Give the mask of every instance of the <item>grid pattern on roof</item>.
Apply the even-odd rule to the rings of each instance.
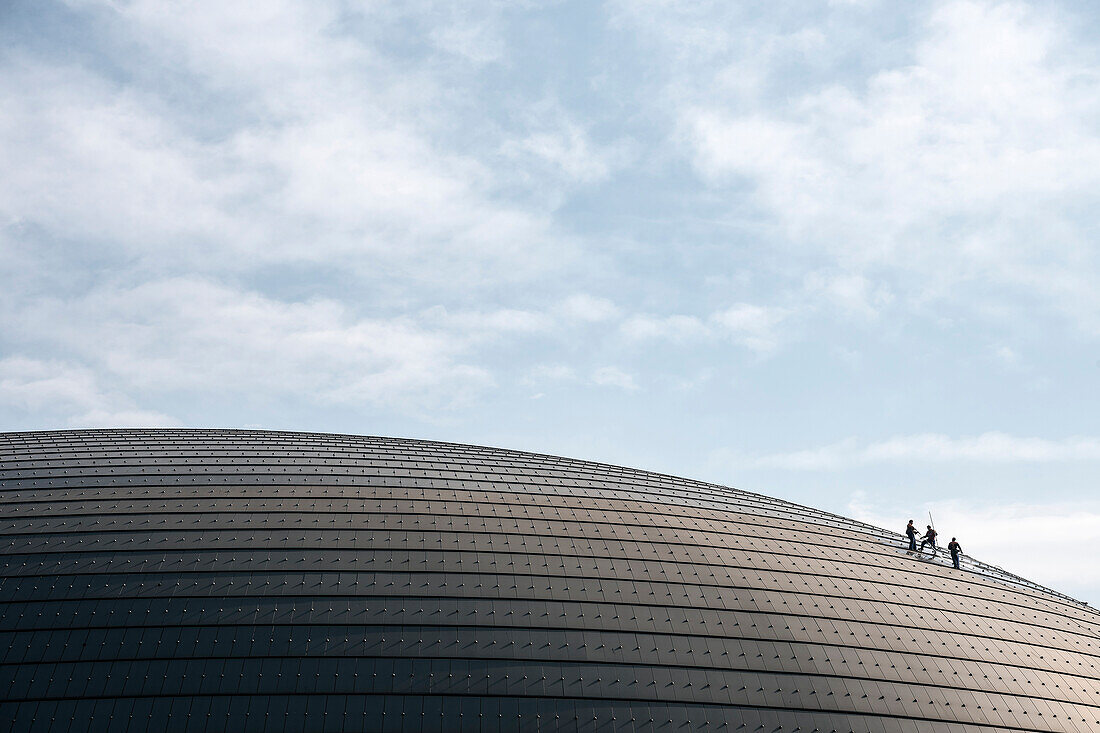
[[[827,513],[739,490],[625,468],[506,450],[423,441],[319,434],[205,430],[108,430],[0,434],[0,691],[0,731],[49,730],[674,730],[861,731],[1100,731],[1100,614],[1075,600],[969,558],[962,571],[906,557],[901,536]]]

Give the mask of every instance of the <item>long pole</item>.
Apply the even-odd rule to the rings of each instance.
[[[934,519],[932,519],[932,515],[930,509],[928,513],[929,517],[930,525],[932,526],[932,530],[935,531]],[[932,548],[932,556],[935,557],[937,556],[936,544],[933,541]]]

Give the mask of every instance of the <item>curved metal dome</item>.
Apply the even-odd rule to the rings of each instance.
[[[101,430],[0,434],[0,692],[0,731],[72,730],[333,731],[690,730],[859,732],[1100,731],[1100,614],[1085,605],[967,557],[963,571],[906,557],[901,536],[830,514],[729,488],[607,465],[511,451],[413,440],[295,433],[199,430]]]

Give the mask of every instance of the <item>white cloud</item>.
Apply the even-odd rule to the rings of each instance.
[[[505,308],[482,312],[474,311],[458,311],[453,313],[442,307],[437,306],[426,311],[422,320],[427,323],[443,326],[450,330],[469,335],[495,336],[509,334],[535,333],[548,330],[553,326],[553,321],[547,314],[531,311]]]
[[[524,378],[524,384],[536,384],[542,382],[563,382],[574,381],[578,378],[575,370],[570,366],[563,364],[542,364],[536,366],[530,370]]]
[[[460,18],[436,27],[430,33],[430,37],[434,44],[442,49],[459,56],[477,65],[482,65],[502,60],[505,49],[505,45],[494,19],[488,18],[475,19],[469,18]]]
[[[754,352],[764,353],[773,350],[780,340],[776,328],[788,316],[788,311],[781,308],[760,306],[744,303],[739,303],[722,310],[711,313],[705,320],[694,316],[680,315],[663,316],[635,315],[625,320],[620,327],[621,333],[629,339],[639,341],[655,339],[665,339],[680,342],[699,339],[727,339]]]
[[[1019,368],[1021,360],[1018,352],[1012,348],[1006,345],[1002,345],[993,349],[993,356],[1006,367]]]
[[[855,273],[825,273],[816,271],[807,274],[804,280],[805,296],[810,299],[823,300],[847,314],[854,315],[870,320],[877,318],[881,310],[893,300],[893,294],[885,284],[873,282],[863,275]]]
[[[558,305],[557,311],[566,318],[578,321],[595,323],[607,321],[617,318],[621,310],[610,300],[581,293],[573,295],[569,296]]]
[[[841,314],[887,330],[915,299],[1013,297],[1005,288],[1024,288],[1033,297],[981,310],[1003,320],[1053,304],[1084,318],[1099,301],[1089,214],[1098,202],[1097,79],[1089,49],[1041,6],[953,2],[894,13],[884,34],[880,15],[817,10],[795,15],[734,3],[620,2],[616,23],[645,25],[639,44],[618,45],[631,63],[608,65],[582,54],[548,73],[512,44],[545,22],[547,48],[572,49],[554,34],[575,17],[497,2],[462,8],[432,0],[414,3],[277,0],[258,9],[209,0],[182,5],[137,0],[81,4],[42,13],[33,42],[14,38],[0,77],[0,213],[3,264],[13,285],[0,290],[0,332],[9,351],[88,370],[97,389],[182,401],[216,383],[251,394],[309,394],[310,406],[340,402],[436,409],[481,393],[498,372],[588,386],[674,386],[702,349],[773,353],[813,328],[838,353],[879,360],[882,343],[854,342],[811,318]],[[1058,398],[1064,386],[1039,355],[1060,353],[1019,334],[1035,379]],[[992,350],[1006,336],[968,333],[967,314],[953,314],[956,339]],[[660,338],[683,346],[685,360],[638,362]],[[569,360],[570,376],[537,375],[531,364]],[[799,378],[771,373],[753,389]],[[657,313],[640,312],[637,303],[674,303]],[[74,57],[64,40],[80,34],[83,51]],[[991,366],[988,352],[969,362]]]
[[[94,70],[14,54],[0,82],[0,94],[10,102],[0,109],[0,166],[19,173],[0,178],[0,217],[38,228],[64,241],[81,241],[83,249],[148,267],[205,272],[248,269],[263,264],[305,264],[375,275],[396,272],[405,283],[429,280],[435,288],[475,288],[485,280],[541,277],[572,261],[576,243],[553,232],[549,204],[531,196],[523,205],[512,192],[518,182],[507,168],[493,165],[498,145],[454,146],[453,118],[461,114],[461,104],[444,93],[452,63],[434,70],[429,63],[398,73],[379,40],[370,34],[346,34],[339,4],[285,1],[258,10],[211,2],[180,8],[147,1],[108,6],[113,26],[141,47],[145,66],[168,69],[183,89],[142,84],[143,74],[130,75],[128,84]],[[176,106],[178,97],[193,95],[218,109],[206,117]],[[399,10],[380,5],[366,22],[385,26]]]
[[[533,168],[544,167],[555,175],[575,183],[588,184],[604,180],[616,169],[631,160],[630,141],[623,139],[610,144],[599,144],[593,140],[590,130],[562,107],[556,99],[545,99],[527,108],[523,115],[526,131],[524,135],[505,141],[501,152],[518,162],[523,170],[529,171]]]
[[[589,387],[610,387],[630,391],[639,389],[635,376],[617,367],[607,366],[595,368],[586,376],[573,367],[565,364],[541,364],[529,370],[523,379],[523,384],[534,385],[551,383],[566,384],[577,384]]]
[[[956,438],[941,434],[922,434],[896,437],[880,442],[861,444],[852,439],[814,449],[768,455],[756,458],[751,463],[757,467],[793,470],[834,470],[880,463],[929,462],[936,463],[960,461],[994,463],[1033,462],[1100,461],[1100,437],[1082,436],[1056,440],[1033,437],[1019,437],[996,432],[989,432],[977,436]]]
[[[85,364],[116,381],[146,393],[179,390],[205,394],[264,395],[274,398],[312,399],[318,402],[385,405],[408,411],[429,411],[461,404],[492,382],[487,372],[461,360],[475,334],[402,316],[388,319],[359,317],[337,302],[323,299],[286,303],[196,278],[174,278],[129,288],[101,288],[75,300],[43,300],[19,314],[19,322],[38,342],[55,343],[79,354]],[[506,315],[489,326],[508,327]]]
[[[788,315],[784,309],[760,306],[744,303],[740,303],[711,315],[711,321],[720,330],[736,342],[753,351],[765,352],[773,350],[779,341],[775,328]]]
[[[628,338],[634,340],[665,339],[680,341],[705,337],[711,333],[708,327],[698,318],[691,316],[679,315],[663,316],[635,315],[625,320],[621,325],[621,332]]]
[[[1095,562],[1095,548],[1100,539],[1100,504],[1093,502],[1046,504],[1009,503],[997,506],[977,505],[962,501],[933,502],[911,506],[903,511],[897,508],[872,505],[862,496],[856,496],[849,505],[847,514],[856,519],[900,532],[911,517],[921,526],[930,510],[944,542],[956,536],[966,554],[1030,580],[1060,591],[1100,588],[1100,563]],[[1096,603],[1098,599],[1093,597],[1080,599]]]
[[[115,250],[144,251],[152,258],[174,258],[173,246],[185,240],[197,248],[192,257],[211,256],[210,239],[223,237],[229,242],[249,241],[251,227],[224,212],[218,202],[242,195],[241,179],[227,173],[226,161],[205,155],[204,146],[179,134],[171,123],[150,112],[138,95],[116,88],[78,69],[51,67],[25,62],[0,77],[0,95],[10,101],[0,109],[0,166],[17,174],[0,177],[0,213],[12,221],[43,228],[58,237],[86,242],[89,247],[106,240]]]
[[[534,132],[518,143],[519,149],[557,168],[569,178],[587,182],[595,181],[605,178],[611,169],[607,159],[596,154],[584,131],[574,124],[568,124],[557,130]]]
[[[622,9],[621,22],[634,24],[667,55],[663,103],[678,111],[679,136],[698,173],[744,217],[747,190],[756,216],[775,224],[778,243],[792,252],[822,256],[850,277],[820,290],[850,304],[851,315],[873,315],[882,296],[904,298],[911,307],[930,299],[971,307],[989,316],[988,300],[1018,304],[1017,296],[1035,297],[1090,333],[1100,333],[1100,295],[1094,286],[1100,267],[1087,213],[1100,204],[1100,77],[1095,72],[1095,54],[1072,25],[1050,5],[962,0],[923,6],[914,13],[911,37],[881,39],[875,26],[846,13],[809,14],[797,30],[769,15],[712,4],[649,3]],[[879,271],[897,275],[898,289],[861,291],[860,276],[879,283]],[[855,44],[868,64],[885,58],[876,69],[838,61]]]
[[[876,72],[863,90],[827,85],[794,99],[788,108],[742,116],[718,107],[687,111],[684,119],[692,124],[700,168],[713,177],[729,173],[751,175],[774,211],[805,233],[815,224],[842,225],[850,236],[857,232],[849,224],[875,222],[889,227],[837,245],[846,249],[890,246],[881,241],[926,218],[975,212],[1019,194],[1062,194],[1078,192],[1095,181],[1100,142],[1091,132],[1092,100],[1083,100],[1077,84],[1096,83],[1058,47],[1067,33],[1018,5],[959,2],[944,4],[933,14],[914,52],[914,64]],[[867,218],[853,219],[860,210]]]
[[[631,391],[637,390],[638,386],[633,376],[616,367],[610,366],[606,366],[595,369],[591,376],[592,383],[599,386],[609,386]]]
[[[563,296],[552,278],[576,260],[580,240],[558,232],[548,191],[605,178],[621,151],[602,145],[552,97],[545,97],[536,114],[503,122],[468,96],[474,73],[503,50],[499,4],[467,11],[442,4],[377,3],[358,9],[339,2],[279,0],[258,9],[205,0],[184,8],[143,0],[119,2],[79,2],[79,14],[64,19],[78,27],[96,12],[111,30],[110,43],[133,51],[108,63],[72,64],[70,55],[15,49],[5,59],[0,92],[0,169],[0,217],[14,238],[33,231],[28,244],[18,243],[19,265],[74,287],[53,287],[45,297],[31,285],[0,292],[0,331],[28,355],[60,354],[93,380],[124,392],[158,395],[220,391],[297,397],[327,405],[344,402],[429,410],[466,403],[494,380],[476,353],[486,342],[615,321],[621,314],[613,301],[582,293]],[[500,286],[538,281],[545,312],[509,306]],[[500,155],[509,146],[539,164],[526,169]],[[111,278],[90,287],[88,263]],[[105,43],[91,23],[88,44]],[[35,239],[50,243],[36,260]]]
[[[58,420],[66,427],[150,427],[175,425],[177,421],[161,413],[139,409],[125,396],[102,388],[91,370],[74,364],[21,357],[0,358],[0,403],[31,420],[37,428],[45,424],[49,420]]]

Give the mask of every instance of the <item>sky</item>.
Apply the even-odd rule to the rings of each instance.
[[[969,554],[1095,604],[1100,602],[1100,230],[1100,5],[1084,2],[615,2],[298,1],[4,0],[0,13],[0,430],[138,426],[239,427],[413,437],[514,448],[644,468],[769,494],[899,530],[931,512],[943,537],[956,536]]]

